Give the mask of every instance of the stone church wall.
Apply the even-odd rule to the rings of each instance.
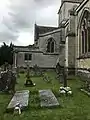
[[[39,67],[44,68],[55,68],[57,59],[58,59],[58,55],[51,55],[40,53],[35,52],[37,53],[34,52],[30,52],[28,53],[32,54],[32,60],[27,62],[27,61],[24,60],[24,54],[28,52],[20,52],[18,53],[17,62],[17,66],[22,67],[26,67],[27,63],[29,63],[30,67],[33,67],[36,63]]]
[[[78,5],[80,4],[76,3],[65,2],[61,8],[59,15],[59,24],[60,24],[62,20],[70,18],[69,17],[69,12],[68,11],[73,8],[74,5]]]
[[[81,36],[80,29],[78,28],[79,26],[78,25],[80,24],[80,20],[82,13],[84,9],[88,9],[89,8],[90,10],[90,0],[84,5],[85,6],[81,9],[80,10],[78,13],[77,20],[77,29],[79,29],[78,32],[78,37],[77,35],[78,40],[77,38],[79,46],[79,51],[77,51],[78,53],[76,54],[80,55],[78,57],[82,55],[81,50],[81,42],[80,44]],[[76,60],[77,62],[77,67],[80,68],[88,68],[86,69],[90,68],[90,58],[85,59]]]
[[[46,35],[47,34],[43,34],[42,37],[39,38],[39,43],[38,44],[40,52],[41,51],[45,53],[46,53],[47,47],[47,43],[49,38],[53,38],[55,42],[55,52],[53,53],[59,53],[59,49],[60,39],[60,30],[56,31],[55,33],[55,31],[50,33]]]

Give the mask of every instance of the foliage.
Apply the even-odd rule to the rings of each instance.
[[[5,44],[7,43],[4,42],[2,46],[0,48],[0,65],[3,65],[6,61],[7,63],[12,65],[13,63],[13,44],[11,42],[9,46]]]

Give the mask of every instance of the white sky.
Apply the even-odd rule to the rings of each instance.
[[[0,44],[1,46],[2,42],[6,42],[8,45],[11,41],[16,45],[26,45],[33,44],[34,42],[34,24],[35,22],[39,25],[57,26],[58,18],[58,17],[57,13],[60,6],[60,0],[0,0]]]

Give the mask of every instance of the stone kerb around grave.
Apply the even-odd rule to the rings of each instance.
[[[54,107],[59,106],[59,103],[57,99],[53,93],[50,89],[46,90],[39,90],[39,94],[41,101],[41,107]]]
[[[29,97],[29,90],[23,90],[21,91],[16,91],[16,92],[12,98],[9,104],[8,105],[6,110],[7,112],[14,111],[14,109],[17,103],[18,103],[22,106],[21,109],[23,109],[23,110],[28,107]]]
[[[77,75],[80,76],[81,79],[85,81],[86,80],[88,79],[90,82],[89,78],[90,80],[90,72],[86,70],[78,70],[78,71]]]

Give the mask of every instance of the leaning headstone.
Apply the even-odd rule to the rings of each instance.
[[[41,101],[41,107],[50,107],[59,106],[59,102],[58,101],[54,94],[53,94],[51,90],[39,90],[40,97]]]
[[[8,106],[6,110],[7,110],[8,113],[10,111],[13,110],[13,112],[18,103],[21,107],[21,110],[23,110],[23,109],[28,107],[29,97],[29,90],[23,90],[21,91],[17,91],[14,95]]]

